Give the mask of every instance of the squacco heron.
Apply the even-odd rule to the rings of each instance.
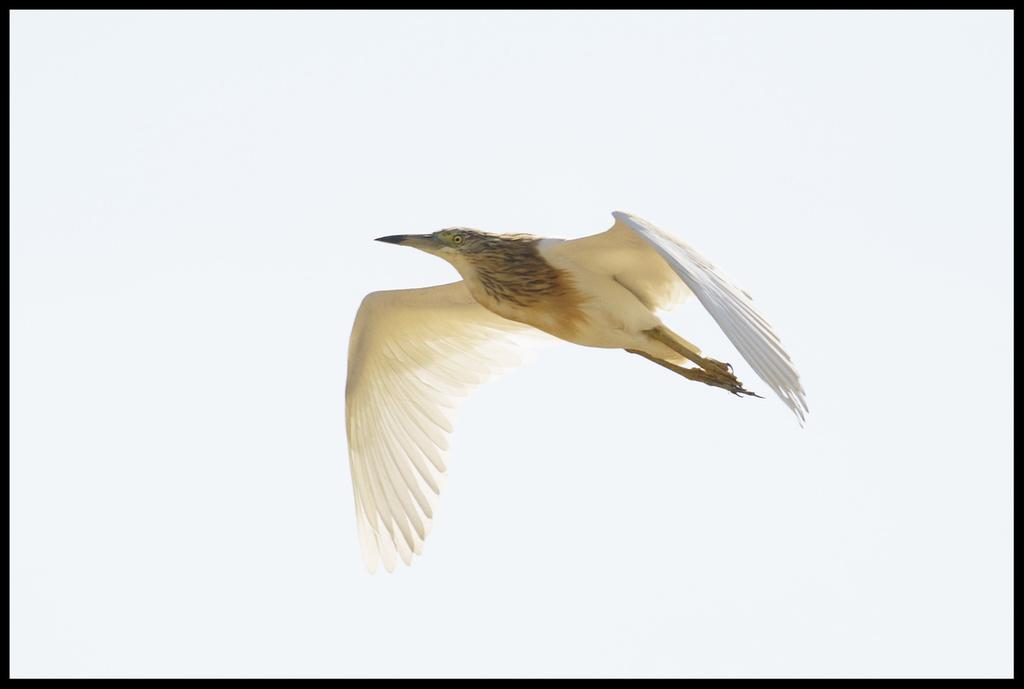
[[[602,233],[574,240],[548,239],[521,234],[500,235],[459,227],[428,234],[380,237],[379,241],[417,248],[451,262],[463,280],[427,288],[374,292],[365,297],[356,316],[350,340],[346,392],[346,427],[360,541],[365,563],[372,573],[381,561],[388,570],[422,552],[446,471],[445,457],[454,404],[491,375],[516,363],[517,335],[537,331],[583,346],[621,349],[647,359],[686,378],[742,396],[752,395],[735,376],[730,365],[701,355],[701,350],[669,329],[654,312],[670,308],[692,294],[702,303],[752,369],[803,422],[808,409],[798,374],[768,322],[755,309],[748,294],[733,284],[710,262],[685,243],[636,216],[616,211],[614,226]]]

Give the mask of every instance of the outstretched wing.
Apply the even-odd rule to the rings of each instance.
[[[687,244],[642,219],[619,211],[612,213],[617,222],[610,230],[594,237],[604,237],[606,242],[620,241],[626,247],[638,236],[645,240],[701,302],[744,358],[758,375],[803,422],[808,411],[804,391],[791,360],[767,321],[755,308],[748,294],[733,284],[709,261]],[[652,275],[663,275],[652,267]]]
[[[346,391],[346,427],[361,549],[367,566],[372,573],[381,559],[389,572],[394,569],[397,557],[410,565],[413,553],[419,554],[433,518],[436,500],[446,473],[445,458],[453,411],[458,401],[479,384],[501,370],[521,363],[521,350],[510,337],[528,327],[496,316],[475,302],[462,281],[430,288],[375,292],[366,296],[358,310],[350,339]]]

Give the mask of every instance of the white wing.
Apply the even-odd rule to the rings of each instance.
[[[445,458],[454,407],[470,390],[494,374],[521,361],[517,345],[508,337],[527,327],[499,317],[475,302],[462,281],[430,288],[376,292],[366,295],[357,313],[350,340],[346,392],[346,426],[359,534],[364,560],[372,573],[381,559],[389,572],[393,571],[397,556],[410,565],[413,553],[419,554],[434,514],[434,508],[446,471]]]
[[[625,241],[626,233],[638,235],[648,242],[701,302],[744,358],[758,375],[803,422],[808,411],[805,394],[794,366],[768,322],[755,308],[748,294],[733,284],[709,261],[687,244],[642,219],[623,212],[613,212],[617,222],[610,230],[596,237],[620,237]]]

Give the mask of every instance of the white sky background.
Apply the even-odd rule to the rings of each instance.
[[[12,268],[11,663],[14,676],[665,676],[1009,676],[1011,666],[1012,20],[1008,12],[974,13],[32,13],[12,14]],[[434,285],[457,277],[444,261],[371,238],[457,225],[568,238],[604,231],[618,208],[637,214],[690,242],[754,295],[801,371],[812,413],[804,430],[778,399],[742,399],[687,381],[628,353],[561,345],[473,395],[456,425],[450,475],[424,556],[394,575],[368,575],[360,561],[343,421],[347,340],[358,303],[368,291]],[[770,394],[695,300],[665,319],[758,392]]]

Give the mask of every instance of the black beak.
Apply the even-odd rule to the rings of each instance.
[[[388,236],[376,238],[375,241],[377,241],[395,244],[402,244],[406,240],[412,236],[410,235],[391,235],[393,236]]]
[[[376,241],[378,241],[416,248],[430,253],[436,251],[438,247],[436,240],[432,235],[396,235],[377,238]]]

